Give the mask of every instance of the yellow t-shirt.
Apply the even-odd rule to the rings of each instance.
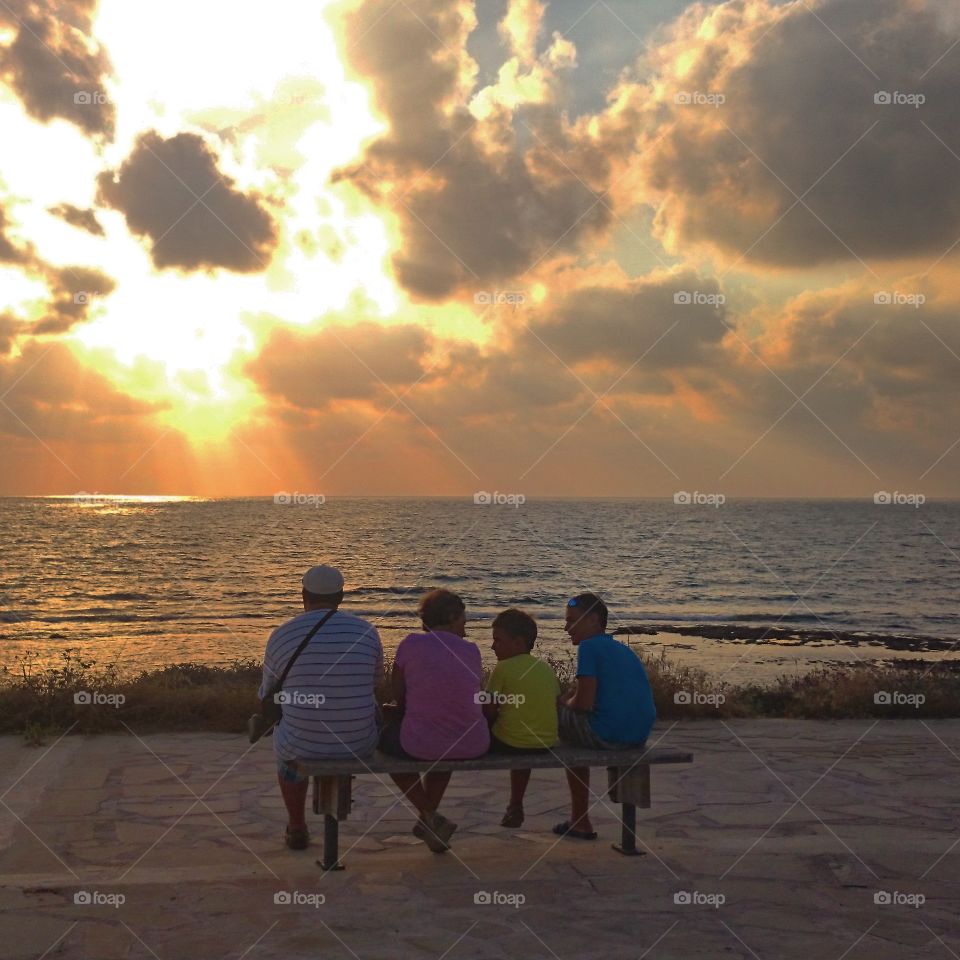
[[[497,739],[511,746],[522,748],[543,748],[555,745],[558,739],[557,709],[556,701],[560,691],[559,684],[553,670],[548,664],[529,654],[522,654],[498,662],[488,682],[487,691],[499,706],[499,711],[491,732]]]

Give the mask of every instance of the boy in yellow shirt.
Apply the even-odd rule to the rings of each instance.
[[[547,663],[531,655],[537,636],[537,625],[533,617],[521,610],[512,608],[498,614],[492,623],[493,649],[499,662],[489,678],[483,710],[491,724],[491,752],[518,754],[545,753],[558,742],[557,699],[560,693],[559,683],[553,670]],[[509,806],[501,822],[502,827],[521,827],[524,819],[523,800],[531,773],[529,769],[511,769],[511,790]]]

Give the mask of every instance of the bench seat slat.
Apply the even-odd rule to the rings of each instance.
[[[670,748],[655,748],[617,751],[593,750],[560,745],[543,754],[487,754],[474,759],[430,761],[422,760],[406,760],[376,752],[371,759],[362,760],[299,761],[303,773],[310,776],[332,776],[399,773],[403,772],[508,770],[521,768],[544,769],[571,767],[628,767],[637,763],[648,764],[667,764],[692,763],[692,753]]]

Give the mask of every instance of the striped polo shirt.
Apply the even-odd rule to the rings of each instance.
[[[292,667],[283,685],[282,719],[273,732],[274,750],[278,760],[310,760],[337,759],[368,755],[374,750],[378,737],[374,691],[377,665],[383,653],[378,632],[371,624],[352,614],[337,610],[311,639]],[[285,666],[311,628],[326,614],[327,610],[314,610],[303,613],[277,628],[270,636],[264,656],[264,669],[260,695],[281,675]]]

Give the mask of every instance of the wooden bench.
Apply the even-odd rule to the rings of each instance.
[[[472,760],[430,761],[404,760],[377,752],[368,760],[300,762],[301,769],[313,778],[313,811],[324,816],[324,848],[322,861],[317,861],[323,870],[344,870],[339,860],[339,822],[348,818],[351,809],[353,776],[368,774],[373,775],[410,772],[421,774],[430,771],[487,771],[519,768],[554,769],[573,767],[606,767],[608,771],[608,795],[611,801],[621,804],[621,842],[612,847],[625,856],[639,856],[636,844],[636,807],[650,808],[650,766],[657,764],[691,763],[694,756],[688,752],[666,748],[644,748],[620,751],[586,750],[578,747],[558,746],[547,753],[526,755],[488,754]]]

